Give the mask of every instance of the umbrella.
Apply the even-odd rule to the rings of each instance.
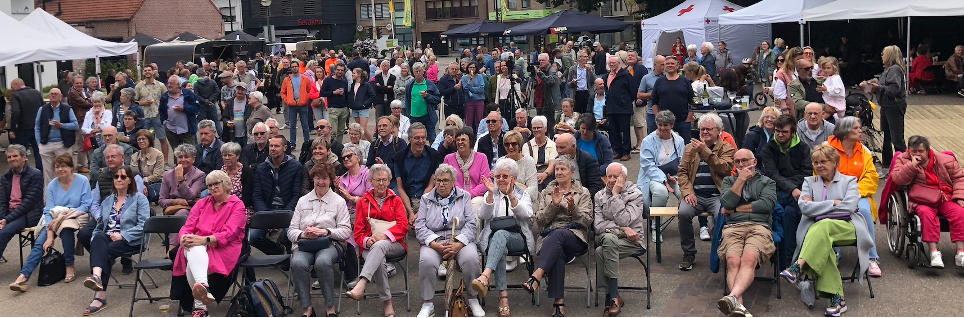
[[[503,33],[507,36],[517,36],[565,33],[578,33],[585,32],[600,33],[619,32],[631,27],[631,24],[624,22],[592,15],[576,11],[569,10],[565,10],[553,14],[509,29]]]
[[[442,34],[452,38],[467,38],[478,37],[481,35],[489,34],[497,36],[501,36],[504,31],[509,28],[509,25],[488,20],[479,20],[479,21],[469,24],[457,27],[444,32]]]
[[[241,31],[237,31],[226,35],[216,40],[223,41],[227,41],[248,42],[263,42],[263,40],[251,35]]]
[[[451,308],[449,308],[450,304],[452,303],[452,299],[455,295],[454,294],[455,289],[458,288],[454,279],[455,275],[455,270],[456,260],[452,259],[448,261],[447,270],[447,274],[445,286],[445,300],[446,312],[445,317],[449,317],[450,312]],[[451,242],[455,241],[455,232],[459,224],[460,220],[457,216],[453,220]],[[464,284],[464,281],[460,282]]]

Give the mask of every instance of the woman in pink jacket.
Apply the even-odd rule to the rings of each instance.
[[[237,196],[231,195],[231,178],[221,170],[214,170],[204,179],[211,196],[203,198],[194,205],[185,224],[180,231],[180,248],[175,250],[174,261],[171,298],[178,300],[185,311],[193,309],[195,317],[207,317],[207,304],[223,299],[231,284],[235,280],[233,271],[239,260],[242,252],[246,215],[244,204]]]
[[[922,236],[922,241],[926,243],[930,249],[931,267],[944,268],[941,252],[937,249],[940,236],[940,227],[938,215],[944,215],[950,224],[950,232],[951,240],[956,243],[957,251],[955,258],[955,265],[960,268],[964,266],[964,173],[957,161],[953,156],[942,153],[938,153],[931,149],[928,139],[922,136],[911,136],[908,141],[908,151],[895,158],[890,175],[894,183],[901,186],[926,187],[931,191],[941,191],[937,202],[924,202],[917,200],[912,195],[910,205],[916,208],[916,213],[920,219]]]
[[[473,205],[473,210],[476,211],[481,207],[482,201],[482,196],[486,193],[487,189],[482,181],[491,175],[488,159],[486,155],[473,150],[475,145],[476,139],[474,132],[470,127],[463,127],[455,136],[457,151],[444,157],[444,163],[448,164],[456,168],[457,174],[455,181],[456,186],[470,193]]]

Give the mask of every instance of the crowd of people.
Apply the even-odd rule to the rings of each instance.
[[[131,256],[142,250],[144,222],[154,214],[186,216],[186,225],[170,239],[169,257],[174,260],[172,296],[196,316],[207,316],[207,305],[224,298],[242,254],[243,240],[266,255],[292,255],[282,268],[291,272],[303,316],[316,316],[310,289],[322,289],[326,316],[334,315],[335,270],[345,271],[349,298],[361,301],[369,284],[374,284],[386,316],[394,316],[388,279],[398,273],[389,260],[408,254],[410,243],[418,243],[419,316],[434,316],[436,278],[447,274],[445,262],[456,262],[466,283],[468,309],[473,316],[486,315],[479,301],[491,288],[499,292],[498,315],[510,316],[506,273],[529,261],[534,269],[522,286],[531,294],[545,283],[555,316],[564,316],[565,264],[594,248],[597,288],[605,293],[605,316],[619,315],[624,304],[619,291],[619,259],[645,252],[644,231],[649,231],[645,207],[665,207],[677,199],[682,256],[678,269],[688,271],[697,263],[695,240],[717,238],[731,293],[719,300],[721,312],[733,316],[751,316],[741,297],[751,285],[755,268],[774,257],[790,282],[817,277],[816,291],[831,302],[825,313],[837,317],[846,310],[834,246],[857,245],[860,269],[877,278],[882,275],[874,237],[876,210],[873,195],[890,170],[895,183],[935,187],[946,200],[919,209],[933,267],[942,265],[937,214],[950,220],[958,267],[964,266],[964,177],[954,158],[934,151],[925,137],[913,135],[904,146],[903,123],[907,93],[900,85],[907,70],[897,46],[883,50],[884,75],[860,84],[878,95],[884,139],[883,170],[878,172],[863,139],[860,119],[846,116],[838,63],[832,56],[815,60],[812,48],[785,48],[779,38],[773,47],[765,41],[755,56],[735,65],[724,43],[673,47],[673,55],[656,57],[650,71],[631,49],[609,54],[603,45],[575,49],[571,41],[528,61],[520,48],[466,49],[461,60],[440,68],[432,50],[394,51],[382,61],[357,55],[347,62],[333,51],[313,57],[273,56],[248,63],[179,63],[162,79],[155,64],[146,64],[139,82],[120,71],[108,91],[98,91],[96,81],[68,74],[69,94],[53,88],[46,104],[40,92],[14,79],[7,160],[10,170],[0,177],[0,252],[15,234],[42,221],[43,228],[11,289],[23,293],[45,250],[61,237],[67,264],[66,282],[74,281],[74,242],[90,251],[91,271],[82,284],[96,292],[84,315],[93,315],[106,307],[112,265],[118,257],[128,274]],[[754,127],[727,127],[715,112],[696,117],[689,104],[706,89],[717,86],[751,96],[754,84],[761,84],[777,98]],[[274,238],[271,230],[244,230],[251,215],[276,210],[292,211],[291,225]],[[704,213],[722,221],[722,232],[713,236],[707,217],[700,217],[698,235],[692,219]],[[625,164],[638,153],[640,170],[634,183]],[[274,119],[270,108],[285,112],[285,124]],[[33,167],[26,162],[30,147],[35,157]],[[304,139],[298,148],[298,122]],[[289,136],[279,133],[287,123]]]

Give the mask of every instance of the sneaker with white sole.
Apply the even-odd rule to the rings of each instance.
[[[845,302],[844,298],[838,295],[834,295],[830,301],[830,305],[825,311],[825,316],[837,317],[841,316],[841,314],[847,311],[847,306]]]
[[[704,227],[706,226],[700,228],[700,239],[703,241],[708,241],[711,239],[711,235],[709,233],[708,227]]]
[[[435,316],[434,305],[431,303],[423,303],[422,307],[417,316],[418,317],[433,317]]]
[[[317,290],[321,289],[321,287],[320,282],[316,280],[311,286],[312,291],[313,290]]]
[[[939,251],[932,251],[930,254],[930,267],[935,268],[944,268],[944,264],[942,258],[942,253]],[[960,255],[962,254],[957,254]]]
[[[479,299],[468,299],[467,303],[468,303],[469,310],[471,315],[475,317],[485,317],[485,313],[486,314],[484,310],[481,306],[478,300]]]
[[[515,257],[510,257],[512,258],[511,260],[507,260],[506,265],[506,270],[507,272],[511,272],[514,271],[519,264],[519,262],[517,258]]]
[[[387,274],[388,278],[393,278],[395,275],[396,277],[397,272],[395,267],[394,264],[386,263],[383,265],[385,266],[385,270]]]
[[[960,268],[964,267],[964,253],[960,252],[958,252],[955,257],[955,265]]]
[[[869,276],[874,277],[881,277],[882,273],[879,265],[879,261],[876,259],[871,259],[870,262],[869,266],[868,271]]]
[[[443,263],[439,265],[439,267],[437,271],[437,276],[441,278],[442,278],[446,277],[447,273],[447,269],[444,262]]]

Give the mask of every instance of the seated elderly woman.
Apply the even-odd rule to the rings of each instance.
[[[230,142],[222,145],[220,149],[222,158],[224,164],[221,170],[227,174],[230,179],[230,186],[231,184],[230,194],[238,197],[244,204],[245,208],[249,215],[254,213],[253,194],[254,170],[244,165],[240,162],[240,158],[242,150],[242,146],[234,142]]]
[[[656,114],[655,119],[658,128],[643,139],[640,149],[640,171],[637,178],[637,186],[642,192],[646,205],[652,207],[666,207],[670,193],[679,199],[681,193],[676,179],[684,150],[683,138],[673,131],[675,116],[671,111],[665,110]],[[656,241],[655,228],[656,224],[652,223],[652,239]]]
[[[323,163],[327,163],[333,167],[336,176],[345,173],[345,169],[339,161],[339,157],[335,153],[331,152],[331,141],[321,138],[316,138],[312,140],[312,157],[304,165],[305,175],[302,180],[302,195],[304,195],[311,191],[314,187],[312,178],[309,176],[311,169],[318,164]],[[337,181],[333,177],[332,182]]]
[[[134,153],[130,159],[131,166],[136,167],[144,182],[148,195],[149,202],[158,202],[160,195],[160,191],[165,170],[164,156],[161,150],[154,148],[154,134],[148,130],[141,130],[133,137],[138,145],[139,150]]]
[[[311,283],[310,266],[314,267],[325,302],[327,316],[335,314],[334,299],[334,271],[345,250],[352,233],[352,225],[345,199],[334,191],[335,170],[329,163],[319,163],[313,167],[309,174],[314,186],[313,190],[300,198],[296,206],[287,234],[292,243],[291,271],[304,316],[315,316],[315,312],[311,304]]]
[[[485,193],[486,189],[483,180],[489,178],[491,173],[488,159],[485,154],[473,150],[476,142],[475,134],[470,127],[463,127],[456,136],[456,144],[458,148],[457,152],[447,155],[443,162],[457,168],[457,177],[455,180],[455,186],[467,191],[473,197],[473,211],[477,211],[482,203],[481,196]]]
[[[523,135],[517,131],[509,131],[504,134],[503,141],[506,151],[505,158],[509,158],[517,162],[519,173],[517,176],[519,182],[526,186],[525,191],[535,197],[538,193],[538,188],[536,172],[536,166],[534,158],[522,152],[522,148],[526,144]]]
[[[779,108],[772,106],[770,106],[763,109],[762,114],[757,124],[749,128],[743,141],[742,149],[748,149],[758,157],[764,149],[766,144],[773,140],[775,132],[775,125],[776,120],[781,114]],[[762,162],[757,166],[762,167]]]
[[[377,285],[377,292],[383,303],[384,316],[394,316],[395,312],[392,306],[391,297],[388,281],[388,274],[384,265],[387,258],[399,257],[407,253],[405,238],[409,230],[409,223],[403,202],[394,192],[388,189],[392,176],[391,170],[385,164],[376,164],[371,167],[369,180],[374,187],[366,192],[356,205],[356,215],[353,236],[354,240],[359,246],[366,261],[361,270],[359,281],[352,290],[345,292],[347,296],[357,301],[364,299],[364,292],[368,283],[372,282]]]
[[[553,170],[554,161],[558,154],[553,140],[547,136],[547,118],[544,116],[535,116],[532,120],[531,126],[533,138],[522,146],[523,153],[533,158],[536,166],[536,175],[538,187],[540,192],[545,186],[549,175]]]
[[[186,311],[193,310],[194,317],[207,317],[207,305],[213,302],[222,300],[236,277],[233,271],[242,255],[245,223],[247,219],[244,205],[238,197],[232,194],[231,178],[221,170],[213,170],[204,180],[210,195],[198,201],[191,209],[186,222],[179,232],[180,240],[180,248],[171,251],[170,257],[174,259],[173,276],[171,286],[171,298],[179,301],[182,309]]]
[[[367,157],[371,142],[368,140],[361,139],[364,131],[359,123],[350,123],[348,126],[348,134],[350,143],[344,145],[351,144],[359,148],[362,152],[362,162],[367,162]]]
[[[173,169],[164,173],[160,194],[159,204],[164,210],[164,215],[182,215],[187,216],[191,208],[200,198],[201,193],[204,189],[204,185],[205,173],[194,167],[195,155],[196,150],[194,146],[189,144],[182,144],[175,149],[174,154],[177,160],[177,166]],[[172,250],[180,241],[176,235],[173,235],[169,238]]]
[[[567,155],[563,155],[556,158],[555,179],[539,195],[539,209],[534,218],[534,228],[540,232],[536,244],[539,261],[537,268],[523,286],[531,294],[539,285],[544,276],[548,276],[547,283],[548,297],[554,299],[554,315],[564,315],[565,264],[580,253],[584,253],[588,247],[589,231],[593,221],[593,211],[592,194],[573,177],[578,168],[576,162]]]
[[[840,159],[837,169],[844,175],[856,177],[860,199],[858,203],[859,210],[862,215],[870,234],[871,238],[875,238],[874,224],[876,217],[875,213],[877,209],[873,196],[876,194],[879,182],[878,174],[873,161],[873,154],[861,143],[862,129],[859,119],[851,115],[840,119],[834,129],[833,136],[828,137],[827,144],[836,149]],[[876,248],[875,240],[871,240],[875,243],[869,252],[870,261],[869,270],[869,275],[873,277],[882,276],[878,261],[879,257]]]
[[[896,185],[918,187],[910,191],[930,195],[926,196],[911,195],[911,211],[915,211],[921,222],[922,241],[926,243],[930,251],[930,267],[944,268],[941,252],[937,249],[941,233],[938,215],[944,215],[950,224],[950,235],[957,248],[954,264],[959,268],[964,267],[964,174],[957,160],[951,155],[936,152],[930,148],[929,140],[922,136],[911,136],[908,141],[908,151],[895,158],[890,177]],[[937,200],[929,200],[925,198],[934,198]]]
[[[74,277],[74,262],[75,232],[85,226],[89,219],[89,212],[92,202],[92,195],[87,177],[75,172],[72,157],[68,154],[62,154],[54,158],[54,168],[57,176],[46,187],[46,204],[43,210],[43,216],[46,229],[40,229],[39,233],[19,276],[9,287],[12,291],[26,292],[28,279],[39,265],[46,250],[51,247],[58,236],[62,239],[63,249],[66,266],[66,277],[64,281],[69,283]]]
[[[479,254],[476,246],[477,222],[469,193],[456,187],[454,183],[457,175],[455,168],[447,164],[441,164],[434,172],[435,188],[421,198],[419,212],[415,220],[416,238],[420,244],[419,277],[422,298],[424,302],[417,317],[435,317],[435,307],[433,301],[437,279],[437,272],[443,260],[451,262],[456,260],[462,271],[462,278],[466,283],[479,275]],[[479,294],[477,290],[467,290],[466,295],[471,315],[482,318],[485,314],[477,298]]]
[[[792,259],[797,260],[780,274],[794,284],[805,274],[816,278],[816,291],[821,298],[830,298],[830,304],[824,313],[829,316],[838,316],[847,310],[843,290],[841,277],[836,261],[834,246],[847,246],[857,244],[860,273],[864,273],[869,267],[869,251],[873,246],[873,241],[863,214],[857,211],[858,202],[861,198],[858,191],[858,182],[856,177],[846,175],[838,171],[838,163],[841,159],[836,150],[828,145],[820,145],[813,150],[811,156],[816,176],[805,178],[802,187],[802,193],[798,201],[802,215],[797,231],[797,246]],[[861,284],[864,278],[860,275]]]
[[[119,257],[132,255],[140,252],[143,239],[143,227],[150,215],[150,205],[145,195],[137,190],[134,181],[134,174],[130,166],[124,166],[114,173],[112,194],[103,200],[100,206],[100,219],[95,228],[91,242],[90,257],[90,263],[92,275],[86,278],[84,286],[94,291],[94,299],[84,312],[85,316],[93,315],[107,306],[106,289],[110,280],[111,269],[115,260]]]
[[[535,253],[535,242],[531,228],[532,223],[531,218],[533,214],[531,197],[528,192],[516,185],[519,172],[518,164],[514,160],[503,158],[496,162],[495,169],[495,185],[488,177],[484,181],[487,190],[484,203],[478,213],[479,221],[485,222],[479,238],[479,245],[486,256],[485,268],[479,277],[472,281],[472,288],[484,298],[487,293],[491,278],[495,273],[495,290],[499,291],[499,315],[504,317],[510,315],[507,287],[507,263],[506,258],[509,253],[516,253],[526,251],[530,253]],[[496,218],[503,218],[507,216],[514,218],[517,227],[513,227],[493,229],[492,220]]]

